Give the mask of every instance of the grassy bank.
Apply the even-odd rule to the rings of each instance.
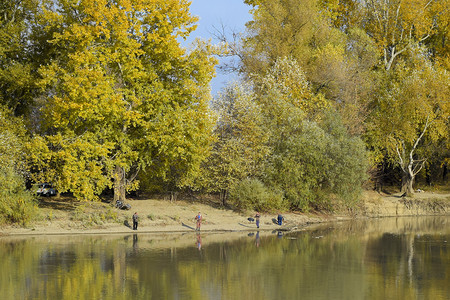
[[[203,217],[202,231],[229,231],[256,230],[256,225],[247,219],[254,216],[255,211],[239,212],[221,207],[218,203],[212,200],[203,203],[192,200],[180,200],[176,201],[152,199],[130,199],[126,202],[131,205],[131,210],[123,210],[115,208],[111,203],[99,202],[76,202],[69,198],[50,197],[41,199],[37,218],[26,227],[16,226],[6,226],[2,228],[2,235],[17,234],[70,234],[93,233],[117,233],[130,232],[131,215],[136,211],[140,217],[138,232],[176,232],[191,231],[195,229],[195,216],[200,211]],[[363,200],[358,207],[351,210],[342,210],[334,213],[314,212],[307,213],[291,212],[281,212],[285,220],[281,227],[273,222],[279,212],[263,213],[261,217],[261,230],[288,230],[303,227],[311,223],[315,223],[349,219],[357,217],[382,217],[424,215],[450,215],[450,193],[426,192],[415,194],[415,198],[405,198],[398,194],[386,194],[367,191],[364,195]]]

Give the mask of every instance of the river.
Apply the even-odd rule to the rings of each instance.
[[[450,299],[450,216],[436,217],[411,217],[372,219],[324,224],[292,232],[269,231],[180,233],[153,234],[143,233],[124,235],[115,234],[97,235],[6,236],[0,237],[0,287],[1,299],[281,299],[446,299]]]

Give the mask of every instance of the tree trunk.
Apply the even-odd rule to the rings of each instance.
[[[225,207],[227,204],[228,191],[226,189],[222,189],[220,192],[220,199],[221,201],[223,206]]]
[[[402,185],[401,192],[407,195],[407,196],[411,196],[415,193],[414,192],[413,186],[415,177],[413,172],[411,171],[413,170],[406,170],[409,172],[404,172],[403,174],[402,181]]]
[[[413,156],[418,145],[432,121],[429,120],[429,117],[427,117],[425,125],[421,133],[415,141],[411,148],[408,150],[408,154],[407,156],[405,142],[402,140],[400,140],[396,149],[399,161],[399,165],[403,171],[402,186],[402,192],[409,196],[413,195],[414,191],[413,186],[415,177],[425,165],[426,159],[417,159]]]
[[[124,202],[126,198],[125,187],[125,173],[124,169],[120,167],[116,167],[114,177],[114,203],[119,200],[123,202]]]
[[[446,182],[447,178],[448,171],[447,166],[446,162],[443,166],[443,171],[442,178],[443,182]]]

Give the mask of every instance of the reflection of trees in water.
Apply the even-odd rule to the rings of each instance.
[[[374,222],[370,221],[330,224],[318,229],[292,233],[287,232],[279,239],[275,234],[257,236],[261,247],[255,247],[256,235],[245,235],[235,239],[211,243],[212,237],[202,233],[202,247],[200,253],[193,243],[198,241],[196,234],[187,234],[188,246],[177,246],[175,237],[173,247],[155,248],[151,239],[140,234],[127,236],[94,238],[85,237],[57,242],[28,239],[18,242],[5,242],[0,239],[0,257],[3,269],[0,273],[0,288],[6,295],[5,299],[18,298],[105,298],[109,299],[135,297],[146,299],[204,298],[241,299],[272,299],[280,297],[286,299],[314,299],[326,297],[330,299],[417,299],[421,294],[426,299],[437,299],[445,290],[450,272],[450,253],[446,244],[435,242],[449,237],[449,235],[422,234],[430,228],[438,228],[443,220],[417,221],[386,219]],[[427,226],[419,236],[410,232],[420,224]],[[390,234],[381,229],[384,220]]]
[[[383,218],[376,220],[365,220],[341,224],[337,233],[342,239],[342,234],[349,234],[353,232],[362,232],[366,242],[364,260],[364,268],[369,271],[372,288],[369,296],[375,295],[381,299],[417,299],[421,295],[428,295],[423,299],[439,299],[446,295],[450,294],[450,289],[447,284],[450,271],[450,252],[447,244],[442,241],[450,238],[450,218],[446,216],[436,217],[417,217]]]
[[[14,251],[5,252],[6,247],[0,243],[0,257],[7,258],[2,260],[2,271],[0,271],[0,289],[3,293],[4,299],[25,299],[29,298],[46,299],[99,299],[106,298],[110,299],[121,298],[125,295],[132,296],[132,291],[124,287],[127,280],[137,282],[137,273],[132,269],[126,269],[126,247],[117,247],[118,243],[102,242],[97,239],[84,238],[83,242],[63,243],[58,242],[54,244],[50,242],[46,243],[36,242],[31,238],[14,244]]]
[[[368,251],[366,260],[372,259],[374,261],[367,261],[368,266],[379,275],[378,277],[380,290],[383,290],[390,294],[382,295],[389,298],[393,295],[400,299],[416,299],[421,295],[428,295],[423,299],[439,299],[438,291],[442,291],[442,287],[447,287],[446,295],[450,294],[448,286],[448,274],[450,274],[450,252],[447,245],[443,242],[443,239],[448,239],[449,235],[432,234],[426,235],[417,235],[409,233],[407,234],[385,234],[380,238],[370,240],[367,247]],[[395,286],[389,285],[395,282]]]

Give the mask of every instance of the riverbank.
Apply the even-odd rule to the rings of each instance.
[[[139,233],[184,232],[195,231],[195,217],[199,211],[203,214],[202,232],[226,231],[248,231],[256,229],[255,222],[247,219],[254,216],[255,212],[240,213],[221,207],[214,203],[206,204],[188,201],[150,200],[128,200],[127,203],[131,205],[131,210],[120,210],[107,203],[76,203],[56,198],[43,198],[40,206],[38,219],[25,227],[9,226],[0,229],[0,235],[51,235],[84,234],[127,233],[133,232],[131,228],[131,218],[133,213],[137,212],[139,216]],[[402,197],[398,194],[382,194],[369,191],[364,194],[363,201],[359,207],[351,211],[343,211],[330,214],[315,212],[308,213],[282,212],[285,221],[282,226],[275,224],[276,213],[261,213],[261,221],[260,230],[295,230],[312,224],[366,217],[382,217],[428,215],[450,215],[450,193],[418,193],[412,198]]]

